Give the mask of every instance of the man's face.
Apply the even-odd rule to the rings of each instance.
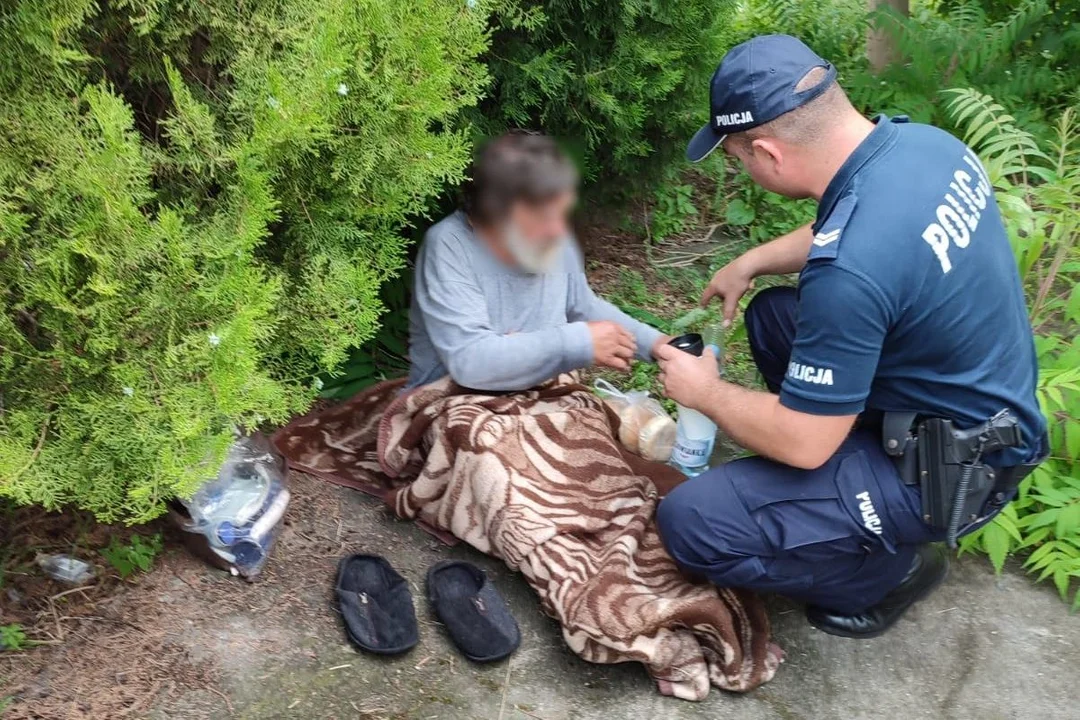
[[[533,273],[545,272],[555,262],[563,245],[570,235],[569,216],[576,199],[574,193],[564,192],[544,202],[535,204],[523,202],[515,203],[507,218],[504,234],[507,249],[521,268]]]
[[[802,186],[797,170],[797,164],[781,143],[770,138],[757,139],[752,141],[728,136],[724,141],[722,146],[726,154],[737,159],[755,183],[767,190],[787,197],[800,199],[808,196],[807,192]]]

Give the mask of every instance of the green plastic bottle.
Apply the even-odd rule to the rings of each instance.
[[[724,348],[724,329],[721,321],[717,322],[703,329],[702,335],[706,348],[711,348],[716,356],[719,374],[723,375]]]

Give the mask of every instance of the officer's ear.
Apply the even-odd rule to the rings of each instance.
[[[772,168],[774,172],[779,171],[783,164],[783,155],[779,146],[773,139],[766,137],[752,140],[751,145],[751,151],[755,158],[756,162]]]

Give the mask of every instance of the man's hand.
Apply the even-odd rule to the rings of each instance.
[[[812,225],[808,223],[793,231],[748,251],[716,273],[703,294],[701,304],[704,308],[713,297],[720,297],[723,302],[724,327],[728,327],[734,319],[740,298],[753,286],[753,278],[765,275],[782,275],[801,271],[807,262],[807,257],[813,241]]]
[[[630,362],[636,353],[636,341],[633,335],[619,324],[609,321],[596,321],[587,323],[592,336],[594,360],[595,365],[602,366],[624,371],[629,370]]]
[[[702,307],[706,307],[712,298],[717,297],[721,298],[723,302],[723,324],[725,328],[730,326],[736,314],[739,301],[745,293],[753,287],[754,276],[746,259],[745,254],[718,270],[705,290],[700,302]]]
[[[698,405],[704,405],[709,394],[708,390],[717,384],[719,378],[716,354],[708,347],[700,358],[673,347],[666,345],[657,349],[656,354],[661,371],[659,378],[663,385],[665,395],[685,407],[706,411]]]

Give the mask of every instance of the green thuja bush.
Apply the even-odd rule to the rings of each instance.
[[[189,492],[214,472],[235,430],[283,420],[308,406],[317,391],[316,373],[333,370],[353,347],[374,336],[382,308],[378,288],[404,264],[404,225],[449,183],[459,181],[470,148],[463,131],[450,129],[460,110],[475,103],[488,75],[477,59],[487,45],[487,16],[460,0],[254,0],[238,3],[179,0],[25,0],[0,7],[0,495],[53,508],[72,503],[109,520],[143,521],[161,512],[165,499]]]
[[[732,36],[732,42],[741,42],[759,34],[782,33],[798,37],[825,59],[837,65],[840,70],[863,66],[866,46],[866,33],[869,26],[868,0],[743,0],[726,31]]]
[[[587,177],[597,181],[593,190],[618,195],[641,187],[681,155],[689,138],[708,118],[708,80],[727,47],[724,30],[736,3],[732,0],[655,0],[645,3],[634,0],[504,0],[497,11],[491,47],[486,57],[494,83],[476,115],[483,132],[492,133],[508,126],[540,128],[564,140],[581,161]]]

